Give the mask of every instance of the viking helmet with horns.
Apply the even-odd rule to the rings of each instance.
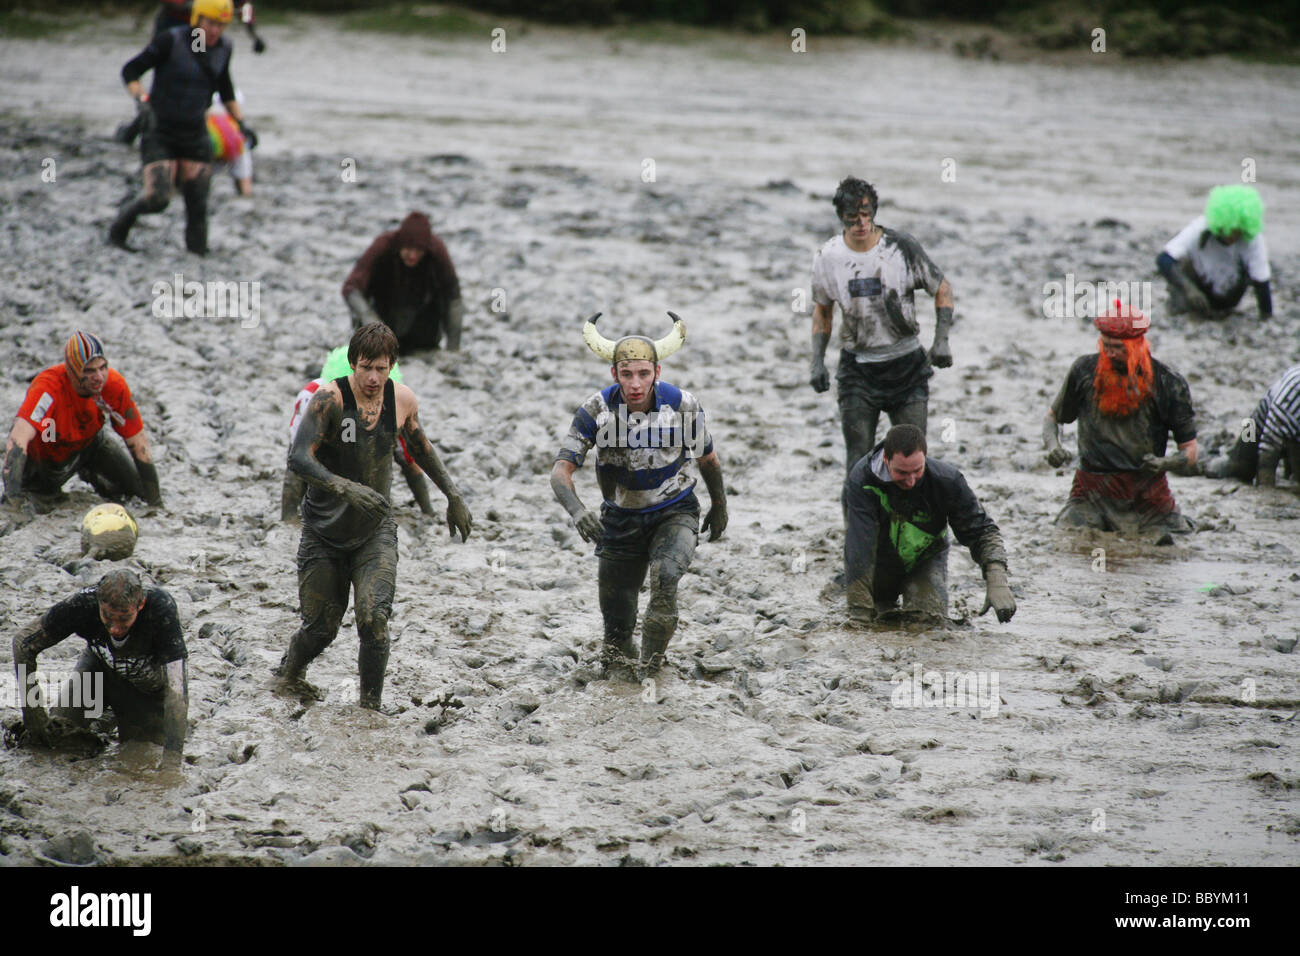
[[[587,320],[583,328],[583,335],[587,344],[595,354],[614,365],[624,361],[646,360],[658,365],[660,360],[673,354],[683,346],[686,335],[686,328],[682,319],[670,310],[667,314],[674,322],[671,332],[662,339],[652,340],[646,336],[634,335],[625,336],[616,341],[605,338],[597,330],[596,323],[603,313],[597,313]]]

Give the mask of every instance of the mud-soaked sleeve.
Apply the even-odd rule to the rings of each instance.
[[[1051,410],[1058,424],[1068,424],[1077,420],[1081,407],[1082,392],[1080,385],[1083,365],[1087,362],[1088,356],[1082,356],[1072,366],[1053,403]]]
[[[944,278],[943,272],[937,267],[915,238],[906,234],[900,234],[900,246],[904,254],[908,272],[908,289],[924,289],[932,296],[936,294]]]
[[[447,301],[452,301],[460,297],[461,293],[457,274],[445,244],[436,237],[432,237],[431,250],[432,262],[439,288],[444,294]]]
[[[19,662],[19,653],[26,658],[20,662],[33,666],[37,655],[40,651],[59,643],[74,633],[82,633],[98,621],[97,601],[93,589],[84,589],[76,594],[56,604],[40,619],[40,631],[26,635],[21,649],[15,648],[15,663]]]
[[[814,303],[826,307],[831,306],[833,301],[833,285],[825,259],[820,250],[813,257],[811,292]]]
[[[166,60],[170,54],[173,39],[169,31],[164,31],[155,35],[142,52],[125,64],[121,72],[123,83],[127,84],[139,79],[143,74]]]
[[[698,459],[708,456],[714,449],[713,440],[708,430],[704,411],[699,401],[690,393],[684,392],[680,412],[682,417],[683,441],[691,457]]]
[[[1195,439],[1197,435],[1194,409],[1188,384],[1185,378],[1171,369],[1165,368],[1162,372],[1160,387],[1161,399],[1159,404],[1163,422],[1172,432],[1175,442],[1180,445]]]
[[[353,290],[359,290],[364,294],[368,293],[374,266],[377,260],[388,248],[392,240],[393,233],[384,233],[375,239],[357,261],[343,284],[341,292],[344,298]]]
[[[983,508],[963,475],[958,472],[953,483],[952,500],[949,512],[949,522],[959,543],[969,549],[973,559],[982,569],[993,563],[1007,564],[1005,548],[997,525]]]
[[[130,438],[139,433],[143,428],[142,418],[125,379],[118,375],[110,374],[109,379],[101,393],[106,403],[118,415],[112,419],[113,429],[125,439]]]
[[[872,594],[873,589],[880,509],[879,500],[863,488],[859,470],[856,465],[854,471],[843,486],[842,497],[845,508],[846,523],[845,544],[845,581],[850,605],[854,604],[854,596],[858,593]]]
[[[151,591],[150,600],[153,612],[153,634],[155,659],[162,664],[186,659],[188,655],[181,628],[177,606],[173,598],[165,591],[159,588]]]
[[[600,397],[598,392],[577,410],[566,435],[556,456],[556,460],[565,460],[581,467],[589,450],[596,442],[598,430],[597,417],[600,412]]]

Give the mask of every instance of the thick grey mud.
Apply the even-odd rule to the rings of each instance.
[[[1199,530],[1170,546],[1052,529],[1070,480],[1041,461],[1040,420],[1073,358],[1096,347],[1085,320],[1043,317],[1043,283],[1076,277],[1154,281],[1153,352],[1189,376],[1204,443],[1219,444],[1296,353],[1299,171],[1295,70],[1235,65],[1198,84],[1191,69],[969,64],[929,52],[835,46],[814,62],[757,42],[724,48],[622,47],[544,30],[494,60],[483,44],[340,36],[307,21],[263,58],[237,54],[234,69],[261,140],[255,201],[237,202],[226,179],[214,182],[209,257],[185,255],[180,210],[142,220],[131,236],[143,255],[105,249],[103,236],[137,162],[107,138],[127,109],[113,78],[135,41],[0,43],[0,80],[13,102],[43,105],[4,116],[0,291],[6,353],[0,407],[11,409],[74,326],[95,329],[132,387],[153,436],[166,508],[140,511],[141,542],[129,563],[177,597],[190,650],[191,727],[182,781],[171,785],[115,746],[98,757],[0,752],[0,863],[765,863],[1294,864],[1300,854],[1296,544],[1300,505],[1290,486],[1270,492],[1175,476],[1172,490]],[[983,582],[964,553],[951,560],[953,629],[848,630],[841,604],[820,596],[840,564],[843,446],[833,397],[807,387],[810,320],[792,311],[816,248],[836,228],[829,193],[851,171],[881,187],[881,223],[915,234],[954,286],[953,366],[932,378],[932,450],[959,464],[1003,530],[1020,611],[1006,626],[978,616]],[[297,627],[296,528],[278,521],[289,403],[351,326],[337,289],[357,254],[413,207],[427,211],[460,269],[467,307],[464,352],[403,358],[425,426],[475,515],[475,536],[462,545],[395,489],[400,558],[385,702],[402,710],[387,717],[358,707],[354,612],[309,672],[324,701],[275,696],[270,673]],[[580,341],[581,317],[604,310],[607,334],[661,329],[668,308],[684,316],[691,337],[663,374],[702,398],[729,484],[730,525],[722,542],[702,542],[679,588],[680,621],[665,668],[653,684],[590,681],[602,638],[594,558],[553,500],[546,476],[575,406],[609,376]],[[1207,186],[1238,175],[1241,153],[1256,160],[1270,215],[1278,319],[1190,325],[1166,320],[1152,262],[1161,243],[1197,212]],[[78,555],[78,522],[95,497],[74,481],[69,501],[36,519],[0,518],[0,628],[6,636],[106,567]],[[156,319],[152,288],[179,273],[188,279],[261,282],[261,321]],[[997,706],[911,706],[915,669],[997,677]],[[828,104],[824,78],[870,55],[883,88]],[[333,112],[301,109],[335,63],[357,75]],[[41,656],[43,666],[69,668],[81,649],[74,639]],[[599,500],[590,466],[577,479],[588,507]],[[1223,118],[1217,145],[1201,134],[1205,114]],[[923,296],[918,306],[927,345],[933,308]],[[865,111],[879,132],[865,147],[859,134]],[[957,159],[957,182],[939,180],[946,156]],[[43,159],[55,159],[57,182],[41,182]],[[350,157],[359,181],[339,178]]]

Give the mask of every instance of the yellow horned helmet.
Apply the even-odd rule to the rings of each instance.
[[[613,365],[626,361],[646,360],[658,365],[660,360],[673,354],[683,346],[686,335],[686,328],[683,320],[670,310],[667,315],[673,319],[673,327],[668,335],[658,341],[639,335],[628,335],[616,341],[605,338],[597,331],[596,324],[602,313],[597,313],[587,320],[583,328],[584,339],[593,352]]]

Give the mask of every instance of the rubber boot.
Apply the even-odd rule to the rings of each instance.
[[[188,250],[198,255],[206,255],[208,251],[207,201],[210,181],[210,175],[202,174],[182,184],[182,193],[185,201],[186,213],[185,242]]]
[[[390,651],[390,641],[386,638],[380,641],[361,642],[358,654],[358,661],[360,677],[360,706],[375,711],[381,710],[381,701],[386,669]]]
[[[111,226],[108,235],[108,240],[110,244],[129,252],[137,252],[135,248],[130,246],[127,241],[129,233],[139,215],[145,212],[152,212],[154,203],[142,196],[131,200],[122,206],[117,217]]]

